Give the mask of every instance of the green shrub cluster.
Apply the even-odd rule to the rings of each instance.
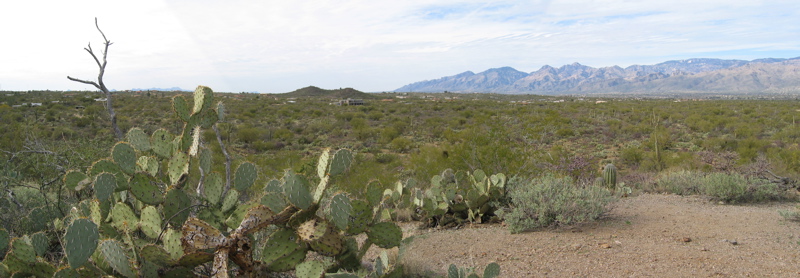
[[[596,186],[581,187],[576,185],[572,179],[567,177],[556,177],[552,175],[547,175],[528,181],[521,181],[517,179],[510,181],[508,194],[511,200],[510,212],[502,214],[512,233],[517,233],[532,229],[555,225],[569,225],[598,219],[608,211],[608,206],[614,199],[610,191],[604,188]]]
[[[716,200],[728,203],[754,203],[768,201],[791,199],[784,190],[780,189],[778,185],[767,181],[754,178],[747,178],[738,173],[724,173],[720,172],[706,173],[682,170],[680,171],[668,172],[658,176],[650,190],[657,192],[664,192],[681,195],[703,195],[708,196]]]

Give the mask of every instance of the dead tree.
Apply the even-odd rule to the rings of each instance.
[[[95,53],[94,53],[90,42],[86,48],[84,48],[93,58],[99,68],[99,73],[97,78],[97,82],[79,79],[67,76],[69,80],[91,85],[102,91],[106,98],[106,106],[110,117],[112,128],[117,140],[123,140],[123,135],[117,124],[117,118],[112,106],[112,95],[105,85],[103,79],[107,63],[107,54],[109,46],[112,44],[106,37],[98,25],[97,18],[95,18],[95,24],[97,29],[103,37],[104,43],[104,50],[101,52],[102,56],[102,61],[100,61]]]

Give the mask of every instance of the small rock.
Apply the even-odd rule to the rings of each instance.
[[[606,243],[602,243],[598,245],[600,246],[598,247],[605,249],[611,248],[611,245]]]
[[[704,247],[699,250],[701,251],[708,251],[710,250],[705,247]]]
[[[679,241],[684,242],[686,242],[687,243],[692,241],[692,239],[688,237],[684,237],[680,239],[679,240]]]

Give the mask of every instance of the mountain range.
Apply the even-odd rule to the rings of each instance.
[[[480,92],[518,94],[590,94],[594,93],[615,94],[705,93],[800,93],[800,57],[787,59],[777,58],[756,59],[751,61],[702,58],[669,61],[653,65],[634,65],[624,68],[617,66],[597,68],[575,63],[556,68],[546,65],[534,72],[526,73],[510,67],[493,68],[479,73],[468,71],[456,75],[412,83],[399,88],[394,92]]]

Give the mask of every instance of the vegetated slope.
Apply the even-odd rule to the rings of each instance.
[[[651,93],[674,92],[729,92],[740,93],[797,91],[800,80],[800,57],[789,59],[759,59],[751,61],[698,58],[694,59],[669,61],[653,65],[634,65],[624,68],[618,66],[595,68],[575,63],[556,68],[547,65],[536,71],[526,74],[509,67],[488,70],[480,73],[465,72],[458,75],[413,83],[394,90],[398,92],[440,92],[444,91],[461,92],[526,93],[549,94],[584,93]]]
[[[375,98],[375,96],[356,90],[352,88],[348,88],[328,90],[319,88],[314,86],[309,86],[290,92],[283,94],[278,94],[278,96],[289,97],[309,97],[332,98],[345,99],[349,98],[356,99],[368,99]]]

